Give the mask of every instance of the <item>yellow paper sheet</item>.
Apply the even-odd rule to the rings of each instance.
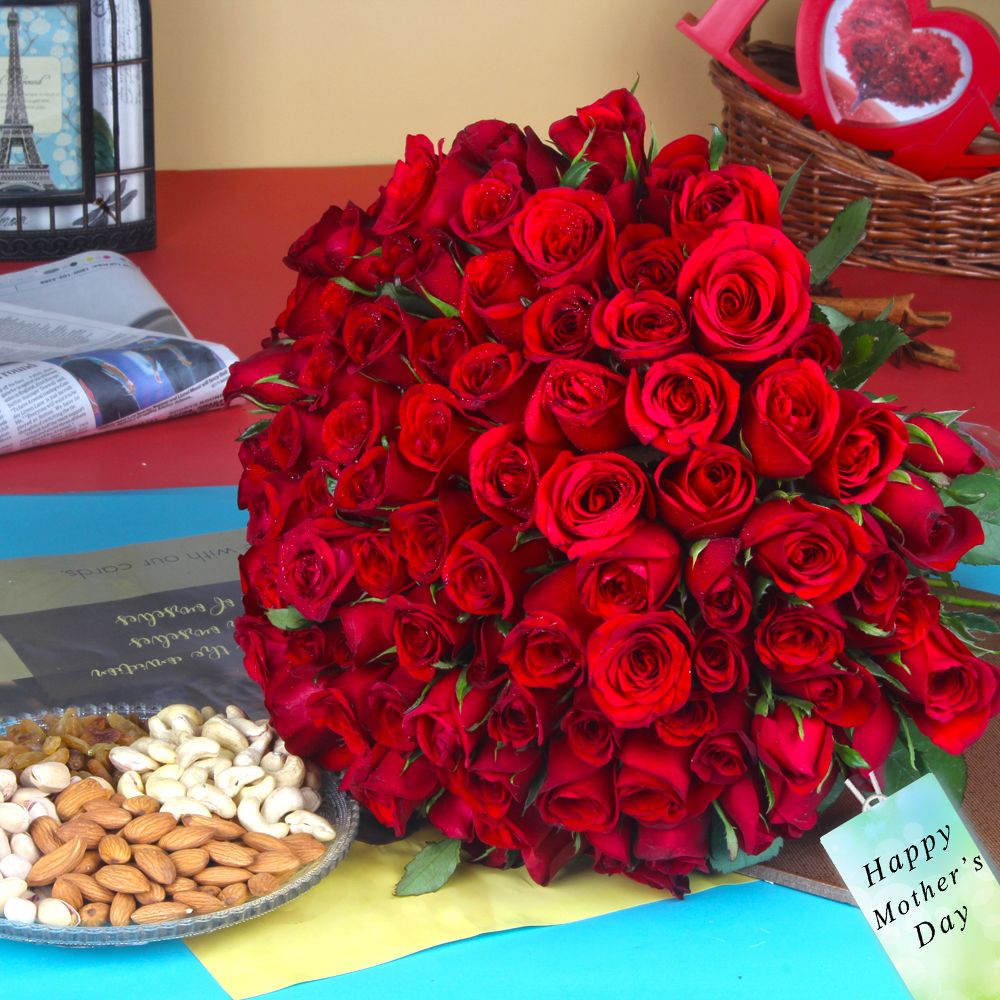
[[[424,844],[441,836],[429,828],[405,840],[379,847],[356,842],[343,862],[321,883],[287,905],[264,916],[221,932],[190,939],[187,945],[224,990],[239,1000],[300,983],[368,968],[443,943],[509,928],[567,923],[667,898],[666,893],[637,884],[622,876],[608,877],[584,870],[565,871],[547,889],[533,884],[523,869],[505,871],[463,864],[449,883],[435,894],[400,898],[392,894],[405,866]],[[692,892],[750,881],[739,875],[705,877],[695,874],[691,879]]]

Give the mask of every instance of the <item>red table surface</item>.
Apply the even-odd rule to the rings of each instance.
[[[390,172],[383,166],[368,167],[169,172],[158,174],[158,248],[132,256],[198,338],[225,343],[242,358],[253,352],[268,331],[293,283],[293,275],[281,262],[288,245],[332,203],[369,203]],[[0,493],[35,493],[222,485],[237,483],[239,471],[234,438],[252,419],[245,408],[235,407],[49,446],[7,456],[0,460]],[[928,340],[957,349],[962,372],[956,373],[923,366],[885,367],[867,387],[881,393],[895,393],[912,409],[975,409],[969,418],[1000,429],[1000,344],[1000,281],[910,274],[870,268],[843,267],[833,279],[845,294],[864,296],[917,293],[916,309],[951,311],[955,317],[949,329],[931,332]],[[10,271],[24,265],[2,265],[0,271]]]

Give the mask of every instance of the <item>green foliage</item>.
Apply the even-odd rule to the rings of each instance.
[[[736,832],[728,818],[717,803],[713,803],[716,815],[712,821],[710,835],[709,863],[712,870],[723,874],[737,871],[770,860],[778,854],[784,844],[782,838],[776,838],[769,848],[757,855],[751,856],[739,849]]]
[[[438,890],[448,881],[456,869],[460,859],[461,840],[450,838],[445,840],[429,843],[406,865],[403,876],[397,884],[394,891],[395,896],[409,896],[425,894]]]
[[[842,366],[832,377],[833,384],[839,388],[859,389],[896,350],[910,342],[907,336],[897,325],[884,321],[866,320],[851,324],[840,333],[844,356]]]
[[[949,505],[961,502],[976,514],[982,523],[985,537],[984,543],[968,552],[963,558],[963,562],[975,565],[1000,565],[1000,473],[992,469],[984,469],[974,474],[961,476],[953,480],[950,487],[942,493],[942,500]]]
[[[287,631],[296,630],[308,627],[311,623],[294,607],[288,607],[277,609],[266,609],[265,613],[269,622],[276,627]]]
[[[94,152],[95,172],[100,173],[106,173],[115,171],[114,139],[112,131],[105,117],[98,110],[94,109],[93,114]]]
[[[956,802],[960,803],[964,795],[967,777],[967,769],[964,757],[950,754],[935,745],[906,718],[900,716],[901,730],[896,744],[885,765],[885,779],[883,789],[888,795],[910,784],[924,774],[933,773]]]
[[[812,154],[809,154],[799,167],[790,176],[782,188],[779,201],[779,211],[783,213],[792,197],[799,181],[806,166],[807,166]]]
[[[823,284],[845,260],[866,235],[865,225],[873,203],[867,198],[861,198],[851,203],[839,212],[833,221],[829,233],[806,255],[811,269],[811,282],[814,287]]]

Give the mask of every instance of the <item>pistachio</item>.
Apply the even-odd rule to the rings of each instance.
[[[53,761],[35,763],[27,768],[22,772],[21,780],[24,784],[40,790],[46,793],[53,793],[61,791],[71,783],[72,774],[66,764]]]
[[[18,783],[17,777],[11,769],[0,769],[0,803],[10,799],[17,787]]]
[[[8,834],[24,833],[28,830],[31,820],[27,810],[24,806],[13,802],[0,803],[0,829]]]
[[[54,897],[41,900],[37,905],[37,921],[43,925],[57,927],[66,927],[77,926],[81,919],[78,911],[63,900]]]
[[[6,904],[8,900],[19,897],[28,892],[28,887],[26,881],[22,878],[6,878],[0,879],[0,907]]]
[[[7,900],[3,907],[3,916],[12,923],[25,924],[35,923],[37,911],[36,903],[22,897],[15,897]]]

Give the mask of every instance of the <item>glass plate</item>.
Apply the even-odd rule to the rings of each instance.
[[[0,916],[0,938],[68,947],[139,945],[155,941],[190,937],[229,927],[272,911],[295,898],[319,882],[343,859],[357,834],[359,819],[359,805],[337,788],[332,776],[324,774],[321,805],[316,811],[330,822],[337,834],[322,857],[300,869],[291,879],[273,892],[210,914],[189,916],[182,919],[144,925],[61,928],[53,928],[38,924],[14,924]],[[100,705],[87,704],[77,706],[82,715],[116,711],[124,715],[135,714],[145,721],[160,709],[144,704]],[[4,730],[21,718],[16,717],[0,718],[0,730]],[[38,721],[47,713],[59,713],[63,709],[50,709],[28,717]]]

